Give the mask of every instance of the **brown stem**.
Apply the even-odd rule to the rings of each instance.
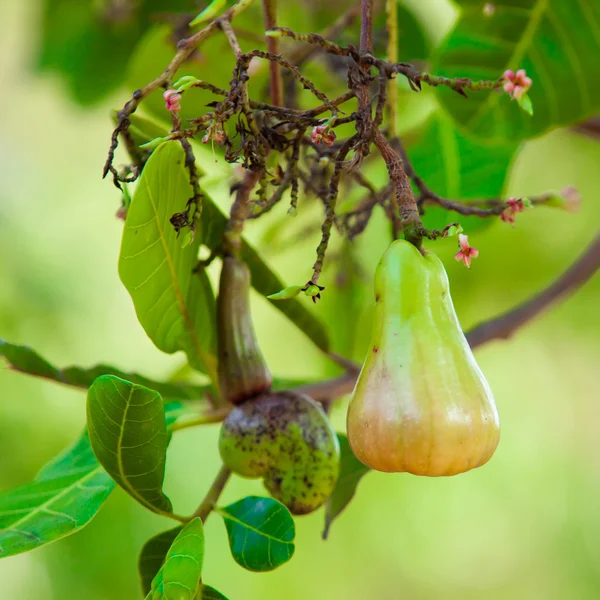
[[[280,65],[275,62],[269,62],[270,80],[270,95],[272,103],[277,106],[283,106],[283,86]],[[263,0],[264,24],[266,32],[277,26],[277,0]],[[279,39],[275,37],[266,36],[267,51],[272,54],[279,54]]]
[[[221,29],[226,36],[229,43],[237,59],[242,55],[242,51],[234,31],[229,20],[222,19],[219,23]]]
[[[361,0],[361,21],[360,44],[360,51],[371,53],[373,50],[373,16],[374,0]]]
[[[205,497],[192,516],[190,520],[197,517],[201,518],[204,523],[214,508],[221,494],[231,475],[231,472],[229,468],[223,465],[220,469],[216,477],[208,491]]]
[[[245,220],[247,219],[250,205],[250,196],[261,175],[260,171],[256,171],[246,170],[242,181],[236,191],[236,197],[231,207],[230,218],[224,233],[223,246],[223,254],[226,256],[238,256],[241,248],[241,236],[243,229]]]
[[[359,1],[338,18],[336,21],[320,33],[319,36],[325,39],[335,39],[342,32],[351,25],[354,20],[358,17],[361,11],[361,3]],[[319,50],[318,46],[314,45],[299,48],[290,55],[290,61],[298,66],[305,62]]]
[[[554,282],[544,290],[523,304],[493,319],[478,325],[466,335],[472,347],[476,347],[493,339],[507,339],[518,329],[559,300],[576,290],[592,277],[600,267],[600,233],[582,255]]]

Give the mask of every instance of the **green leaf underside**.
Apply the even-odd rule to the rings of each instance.
[[[269,300],[275,308],[279,310],[299,328],[316,346],[325,351],[329,350],[329,340],[325,327],[315,315],[295,297],[284,302],[273,300]],[[247,242],[243,241],[241,255],[250,270],[252,286],[262,295],[266,297],[283,289],[285,285],[281,280],[262,259],[256,251]],[[228,219],[209,197],[205,196],[203,205],[202,222],[204,234],[203,242],[212,250],[217,250],[221,245],[222,236]]]
[[[234,559],[240,566],[251,571],[270,571],[290,560],[294,552],[294,546],[295,528],[292,516],[284,505],[273,499],[253,496],[249,496],[228,506],[216,509],[223,518],[227,529],[231,551]]]
[[[168,440],[163,401],[157,392],[136,384],[132,384],[116,377],[107,375],[96,379],[88,391],[87,418],[91,446],[99,462],[120,486],[142,505],[157,513],[172,513],[171,503],[162,490],[165,471],[166,451]]]
[[[323,539],[327,538],[332,523],[346,507],[355,495],[358,484],[364,475],[370,472],[370,468],[361,463],[354,455],[349,445],[347,436],[342,434],[338,434],[340,446],[340,474],[335,488],[331,496],[327,501],[325,507],[325,525],[323,533]]]
[[[114,482],[98,463],[91,449],[87,433],[87,431],[70,447],[44,467],[33,482],[12,490],[0,495],[0,558],[31,550],[74,533],[86,525],[95,515],[114,487]]]
[[[119,275],[132,298],[139,321],[150,338],[159,349],[167,353],[183,350],[194,368],[215,375],[216,365],[213,328],[215,320],[213,312],[214,302],[211,289],[199,280],[203,272],[195,275],[191,272],[196,265],[200,241],[200,235],[184,249],[170,220],[173,214],[184,211],[188,200],[193,194],[185,164],[185,153],[178,142],[172,141],[163,144],[153,152],[142,172],[124,227],[119,264]]]
[[[504,190],[506,178],[513,156],[519,146],[516,142],[510,145],[494,146],[483,145],[462,133],[448,116],[438,111],[428,122],[418,141],[408,149],[408,154],[417,173],[427,173],[427,185],[440,196],[468,204],[469,200],[495,199],[501,198]],[[426,205],[423,221],[428,228],[440,229],[453,222],[459,222],[467,234],[486,228],[494,222],[495,218],[465,217],[455,212],[431,205]]]
[[[201,518],[195,518],[186,525],[177,535],[167,552],[164,563],[152,581],[151,589],[146,597],[150,600],[194,600],[199,585],[202,572],[202,566],[204,555],[204,532]]]
[[[73,366],[61,369],[54,366],[29,347],[12,344],[0,339],[0,356],[4,358],[11,369],[27,374],[48,379],[63,384],[87,389],[98,376],[105,375],[113,375],[125,380],[148,387],[158,392],[165,398],[183,400],[197,400],[202,398],[210,388],[209,386],[200,386],[184,383],[174,383],[158,382],[138,374],[124,372],[109,365],[98,365],[88,368]]]
[[[482,92],[469,92],[469,101],[447,90],[437,89],[438,98],[461,127],[489,143],[504,143],[539,135],[550,129],[576,122],[596,113],[600,108],[600,71],[597,67],[600,50],[600,3],[583,0],[514,0],[506,4],[494,2],[494,14],[486,16],[479,1],[465,0],[461,16],[453,30],[439,48],[433,62],[432,72],[449,77],[470,77],[474,79],[498,79],[506,69],[525,69],[533,84],[529,92],[535,112],[532,118],[504,93]]]

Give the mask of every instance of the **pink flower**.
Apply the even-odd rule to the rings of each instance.
[[[578,190],[572,185],[568,185],[561,190],[561,195],[565,202],[565,208],[568,212],[572,213],[576,213],[580,210],[581,202],[581,196]]]
[[[323,142],[328,146],[333,146],[336,138],[335,132],[330,129],[327,123],[313,127],[311,134],[311,140],[316,144]]]
[[[493,16],[496,10],[496,6],[493,4],[489,2],[487,2],[483,7],[483,14],[488,17],[489,17]]]
[[[525,69],[520,69],[515,73],[511,70],[505,71],[503,75],[503,90],[513,99],[520,99],[529,89],[532,85],[532,81],[531,78],[527,77]]]
[[[122,205],[117,211],[115,215],[116,217],[117,218],[122,220],[125,221],[127,216],[128,211],[127,207]]]
[[[165,101],[165,107],[167,111],[177,112],[181,110],[181,107],[179,103],[181,99],[181,93],[173,89],[169,89],[164,92],[163,97]]]
[[[507,206],[500,215],[500,219],[504,222],[513,224],[515,221],[515,215],[520,212],[523,212],[526,208],[524,201],[521,199],[517,199],[512,197],[507,200]]]
[[[219,124],[212,121],[207,129],[205,134],[202,139],[202,143],[206,144],[212,140],[221,146],[225,142],[226,138],[225,132],[220,124]]]
[[[468,236],[463,234],[459,234],[458,238],[460,250],[455,254],[455,260],[462,261],[467,268],[470,268],[472,258],[477,258],[479,253],[477,249],[470,246],[468,242]]]

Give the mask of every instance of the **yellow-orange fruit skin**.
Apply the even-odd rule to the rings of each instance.
[[[498,414],[490,387],[476,362],[458,321],[450,295],[448,279],[441,261],[432,253],[424,255],[410,243],[399,239],[389,247],[378,265],[375,280],[376,309],[372,341],[349,406],[347,425],[349,443],[357,458],[373,469],[386,472],[404,472],[426,476],[447,476],[462,473],[485,464],[492,456],[499,442],[500,429]]]

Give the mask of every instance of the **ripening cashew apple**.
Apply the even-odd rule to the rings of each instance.
[[[375,274],[375,322],[370,347],[351,399],[347,419],[347,432],[350,445],[357,458],[373,469],[386,472],[408,472],[416,475],[435,476],[455,475],[485,464],[492,456],[498,444],[500,432],[498,415],[491,390],[476,362],[458,321],[450,295],[448,278],[442,263],[433,253],[423,253],[404,239],[392,243],[382,257]]]
[[[223,423],[220,434],[219,447],[222,460],[235,474],[251,478],[263,478],[264,484],[274,498],[282,502],[294,514],[306,514],[321,506],[332,493],[336,483],[339,471],[340,452],[338,439],[320,405],[307,396],[290,391],[282,391],[265,394],[234,407]]]

